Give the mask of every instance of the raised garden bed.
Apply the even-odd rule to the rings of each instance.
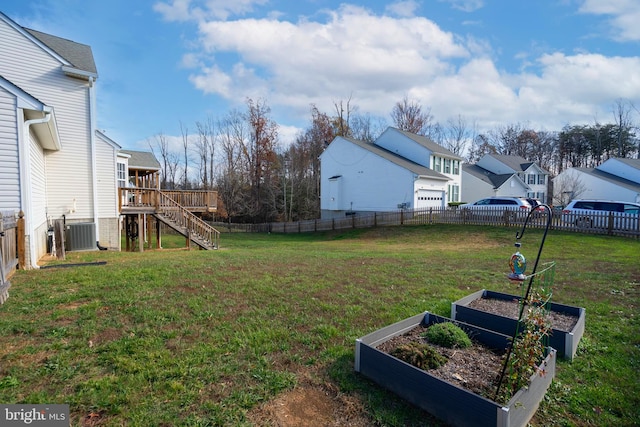
[[[480,290],[452,303],[451,318],[457,320],[482,327],[506,335],[512,336],[517,326],[519,296],[487,290]],[[578,344],[584,332],[585,326],[585,309],[556,303],[549,303],[552,329],[548,345],[557,350],[557,356],[572,360],[575,356]],[[492,302],[495,302],[496,306],[491,308]],[[506,305],[512,304],[510,310]],[[554,323],[554,315],[558,316]]]
[[[363,375],[415,405],[448,423],[455,426],[493,426],[506,427],[525,426],[536,411],[555,374],[555,350],[549,347],[547,356],[538,367],[539,373],[534,374],[528,387],[521,389],[504,405],[418,368],[395,357],[380,348],[385,342],[411,331],[417,327],[427,327],[434,323],[453,322],[462,328],[474,341],[496,351],[503,351],[509,343],[509,336],[425,312],[383,328],[356,340],[355,363],[355,370]]]

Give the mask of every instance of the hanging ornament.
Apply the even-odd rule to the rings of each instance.
[[[523,282],[526,278],[524,273],[526,270],[526,260],[524,256],[518,251],[522,243],[516,242],[515,245],[517,249],[515,253],[511,257],[509,263],[510,268],[511,272],[508,276],[509,280],[516,282]]]

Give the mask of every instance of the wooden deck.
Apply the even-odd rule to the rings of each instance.
[[[126,250],[132,250],[135,246],[141,252],[144,246],[140,244],[140,230],[156,229],[157,247],[161,247],[160,236],[160,221],[186,237],[188,245],[192,242],[204,250],[217,249],[220,233],[196,215],[196,213],[209,213],[217,211],[217,191],[163,191],[152,188],[128,188],[119,188],[119,213],[124,216],[124,227],[126,234]],[[150,218],[155,218],[155,227],[149,223]]]
[[[193,213],[212,213],[217,212],[217,191],[205,190],[160,190],[160,192],[154,188],[131,187],[127,188],[119,188],[119,211],[124,214],[127,213],[155,213],[160,206],[160,193],[167,196],[186,209]]]

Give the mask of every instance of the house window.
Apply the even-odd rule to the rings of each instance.
[[[528,184],[535,184],[536,182],[536,175],[534,174],[529,174],[528,177]]]
[[[459,200],[459,186],[457,185],[448,185],[448,194],[447,201],[450,202],[458,202]]]
[[[538,180],[537,184],[541,185],[545,185],[546,183],[546,175],[542,174],[539,174],[538,176]]]
[[[434,170],[437,172],[441,172],[441,161],[442,159],[440,157],[434,156]]]
[[[127,185],[126,172],[126,165],[123,163],[118,162],[117,165],[117,177],[118,187],[126,187]]]
[[[459,169],[460,163],[458,160],[454,160],[453,163],[453,173],[454,175],[458,175],[460,174]]]
[[[537,199],[541,201],[544,201],[545,199],[545,193],[543,192],[538,192],[537,194],[536,192]]]
[[[444,162],[444,173],[448,173],[447,174],[451,173],[451,159],[445,159]]]

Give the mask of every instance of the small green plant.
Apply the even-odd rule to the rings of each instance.
[[[441,366],[447,362],[447,358],[439,353],[432,347],[424,343],[414,342],[410,342],[402,345],[400,345],[390,353],[395,357],[419,368],[424,370],[431,369],[435,369]]]
[[[434,344],[449,348],[466,348],[471,346],[471,341],[467,334],[459,327],[450,321],[431,325],[423,335],[428,341]]]
[[[544,300],[539,292],[534,292],[529,298],[525,308],[527,312],[523,317],[522,322],[524,329],[514,342],[507,368],[508,373],[504,380],[504,385],[498,397],[498,401],[507,402],[513,394],[521,388],[529,386],[530,377],[536,373],[545,375],[544,369],[538,372],[538,365],[545,356],[545,344],[551,331],[551,325],[548,318],[545,304],[539,306],[539,302]]]

